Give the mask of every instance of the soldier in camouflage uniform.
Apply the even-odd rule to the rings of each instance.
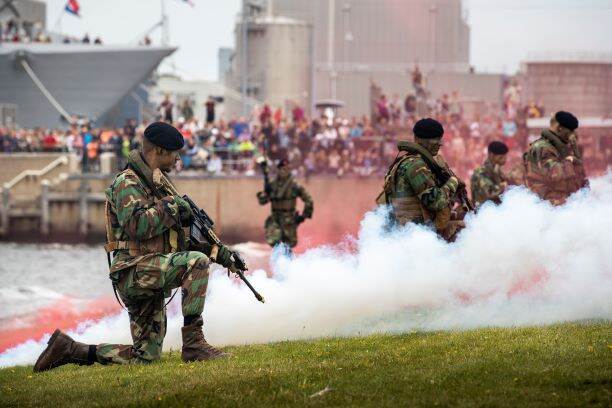
[[[472,199],[476,206],[480,206],[487,201],[491,201],[497,204],[501,203],[501,196],[504,192],[507,186],[506,176],[503,174],[502,168],[506,162],[508,150],[507,145],[502,142],[494,141],[489,144],[487,158],[482,166],[475,169],[471,179],[471,185]]]
[[[131,151],[127,168],[116,176],[111,186],[106,190],[107,202],[107,252],[114,254],[110,268],[110,277],[114,287],[128,310],[133,345],[106,344],[90,345],[77,342],[59,330],[55,331],[34,367],[34,371],[43,371],[70,363],[89,365],[94,363],[109,364],[147,363],[160,359],[166,328],[166,299],[173,288],[181,288],[182,302],[182,313],[184,317],[182,357],[184,361],[200,361],[222,357],[228,355],[211,346],[204,340],[202,316],[208,280],[209,262],[216,262],[226,267],[232,267],[231,252],[227,247],[190,248],[188,231],[193,217],[189,204],[183,199],[164,190],[157,176],[171,170],[178,158],[177,151],[185,145],[181,134],[169,124],[158,122],[146,128],[142,151]]]
[[[575,131],[578,127],[579,123],[576,117],[569,112],[559,111],[551,119],[549,128],[543,131],[540,138],[532,143],[524,156],[526,185],[541,198],[549,201],[555,205],[562,205],[570,195],[580,189],[589,185],[584,169],[581,153],[578,147]]]
[[[265,220],[265,235],[267,243],[273,247],[279,244],[284,244],[293,249],[297,244],[297,229],[299,225],[307,219],[311,218],[313,214],[313,202],[306,189],[295,181],[291,174],[288,162],[285,160],[280,160],[277,166],[278,171],[276,179],[271,182],[265,191],[258,192],[257,196],[260,206],[271,202],[271,215]],[[305,204],[301,215],[296,210],[296,198],[300,198]]]
[[[454,211],[457,190],[466,186],[453,174],[444,181],[440,176],[441,170],[450,170],[445,162],[438,154],[442,141],[444,131],[442,125],[434,119],[428,118],[417,122],[413,129],[416,143],[406,142],[398,142],[398,148],[400,152],[386,175],[384,188],[377,201],[380,204],[387,204],[391,206],[391,216],[394,224],[404,225],[409,222],[433,226],[439,235],[448,240],[453,240],[459,230],[463,225],[462,218],[464,214]]]

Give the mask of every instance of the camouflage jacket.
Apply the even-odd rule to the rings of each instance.
[[[128,159],[128,167],[117,175],[111,185],[105,192],[106,197],[107,251],[115,253],[109,272],[113,273],[128,268],[157,254],[175,252],[186,249],[187,243],[184,230],[180,227],[179,208],[172,195],[160,197],[154,193],[152,186],[151,169],[147,166],[138,151],[132,151]]]
[[[457,186],[449,181],[441,186],[433,173],[429,168],[421,155],[413,153],[407,153],[400,157],[396,170],[390,169],[389,175],[394,179],[390,180],[391,188],[386,193],[386,201],[391,204],[394,218],[398,223],[403,224],[409,222],[424,223],[433,222],[439,213],[451,209],[455,201],[455,194]],[[435,159],[441,167],[448,168],[447,163],[438,155]]]
[[[577,150],[577,146],[569,143],[564,143],[553,133],[549,130],[542,131],[542,137],[532,143],[524,157],[526,173],[525,178],[527,186],[541,197],[554,203],[559,203],[586,184],[584,169]],[[571,154],[578,159],[573,163],[564,159]]]
[[[471,178],[471,185],[472,199],[477,206],[480,205],[486,201],[490,200],[496,203],[500,203],[501,201],[500,197],[505,190],[507,185],[505,176],[502,171],[500,166],[495,166],[488,160],[486,160],[483,166],[476,168]]]
[[[312,218],[314,207],[312,198],[305,188],[297,183],[291,175],[288,179],[284,180],[275,179],[270,183],[271,191],[269,195],[262,191],[257,194],[258,200],[260,205],[271,203],[272,212],[287,213],[295,214],[296,210],[297,198],[300,198],[304,204],[304,208],[302,214],[305,218]]]

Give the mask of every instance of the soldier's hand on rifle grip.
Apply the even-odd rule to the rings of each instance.
[[[215,262],[228,269],[233,266],[232,255],[232,251],[228,249],[225,245],[221,245],[218,250]]]
[[[228,277],[230,273],[230,272],[236,274],[237,274],[239,270],[235,265],[236,264],[232,264],[227,268],[228,272]]]
[[[174,196],[174,200],[178,207],[179,213],[179,217],[182,225],[185,226],[191,225],[193,221],[193,213],[189,204],[186,200],[179,196]]]

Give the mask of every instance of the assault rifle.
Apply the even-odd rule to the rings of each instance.
[[[441,168],[442,172],[442,177],[445,183],[450,177],[456,177],[459,182],[459,185],[456,192],[458,198],[461,204],[467,212],[475,212],[475,207],[468,195],[466,185],[456,175],[453,171],[449,169]]]
[[[193,244],[199,245],[207,243],[219,246],[223,245],[213,230],[214,222],[206,212],[200,208],[185,194],[182,198],[190,205],[194,218],[190,228],[190,239]],[[229,269],[240,278],[254,294],[258,301],[265,303],[264,299],[254,288],[243,273],[249,269],[248,268],[245,261],[238,252],[232,251],[230,258],[234,267]]]
[[[214,222],[203,209],[199,208],[186,194],[182,197],[189,205],[192,211],[194,219],[190,226],[190,242],[196,245],[211,244],[219,247],[223,245],[213,230]],[[237,275],[249,288],[260,302],[265,303],[264,299],[253,287],[244,275],[244,271],[248,270],[246,263],[239,253],[232,251],[230,258],[232,265],[229,270]],[[158,169],[153,172],[153,183],[156,187],[165,189],[167,194],[176,195],[180,195],[176,189],[161,170]]]
[[[263,156],[262,156],[257,159],[257,163],[261,168],[264,178],[264,191],[268,196],[271,194],[272,190],[269,178],[269,172],[267,159]]]

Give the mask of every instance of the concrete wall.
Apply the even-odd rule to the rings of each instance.
[[[0,154],[0,184],[3,184],[11,180],[25,170],[38,170],[43,168],[56,159],[63,155],[60,153],[45,153],[33,154],[29,153],[25,154],[17,153],[15,154]]]
[[[564,62],[538,62],[526,62],[525,87],[525,102],[535,101],[543,103],[547,112],[554,112],[560,110],[566,110],[572,112],[580,117],[608,117],[612,115],[612,62],[576,62],[572,61]]]
[[[256,193],[262,189],[262,180],[257,178],[180,178],[175,178],[177,188],[183,193],[187,194],[215,220],[217,229],[223,238],[229,242],[254,241],[264,242],[263,227],[264,222],[269,213],[269,206],[260,206],[256,199]],[[380,187],[380,179],[359,179],[355,178],[339,179],[331,177],[317,177],[307,181],[300,180],[312,195],[315,203],[314,219],[306,222],[300,229],[300,247],[339,241],[347,234],[356,233],[364,213],[374,207],[374,201]],[[74,236],[78,230],[78,218],[79,208],[77,202],[67,203],[51,203],[50,210],[50,230],[52,237]],[[104,203],[90,203],[88,221],[91,236],[102,237],[104,233]],[[91,192],[101,192],[111,181],[110,177],[89,180]],[[21,225],[20,231],[38,228],[35,224]],[[75,189],[81,182],[72,179],[68,185],[70,189]]]
[[[375,83],[381,87],[382,91],[391,100],[396,93],[399,97],[403,106],[404,99],[408,93],[413,93],[409,72],[390,72],[377,74],[374,78],[369,72],[348,72],[338,77],[337,88],[340,95],[352,102],[340,109],[339,114],[346,117],[370,114],[370,82],[373,77]],[[503,76],[498,74],[442,73],[433,73],[427,76],[427,86],[431,91],[433,97],[441,97],[444,93],[449,94],[457,90],[460,97],[464,99],[481,101],[498,105],[501,103],[502,84]],[[328,83],[325,81],[317,83],[317,93],[325,92]]]
[[[214,178],[179,176],[173,178],[179,191],[191,196],[197,204],[204,208],[216,222],[219,230],[225,239],[232,242],[250,240],[263,242],[263,224],[269,213],[269,206],[259,206],[255,194],[262,189],[262,178]],[[372,208],[382,182],[377,178],[340,178],[321,176],[299,181],[310,191],[315,203],[314,219],[306,222],[300,229],[301,245],[312,245],[340,240],[345,234],[357,232],[362,215]],[[79,225],[79,206],[77,201],[51,201],[50,206],[50,240],[57,240],[78,237]],[[60,155],[58,154],[0,155],[0,181],[6,182],[25,169],[41,169]],[[111,184],[112,175],[91,175],[84,179],[76,175],[52,188],[50,192],[75,196],[85,181],[90,193],[99,195]],[[88,221],[91,238],[100,239],[104,236],[104,203],[92,201],[88,206]],[[26,238],[35,240],[40,238],[40,223],[38,219],[26,218],[11,221],[11,239],[25,234]],[[20,189],[18,198],[23,201],[37,202],[40,198],[40,179],[27,184],[28,190]]]

